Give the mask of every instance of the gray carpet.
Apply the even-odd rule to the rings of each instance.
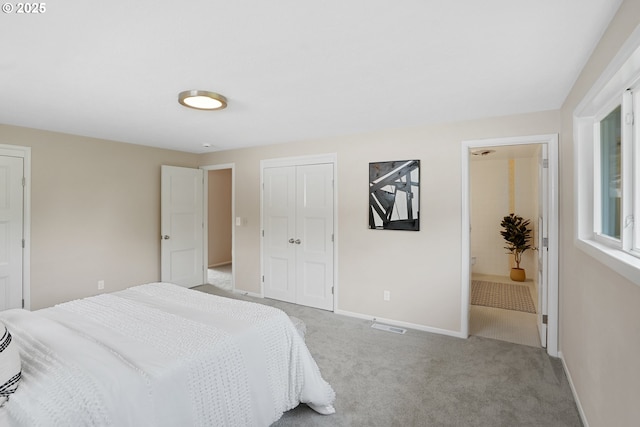
[[[318,415],[303,404],[288,412],[273,426],[359,426],[396,426],[400,427],[423,426],[582,426],[560,359],[551,358],[541,349],[479,337],[471,337],[466,340],[412,330],[403,335],[371,329],[371,322],[277,301],[233,295],[234,297],[275,306],[304,321],[307,329],[306,341],[325,378],[336,391],[336,414],[328,416]],[[194,289],[226,296],[231,295],[210,285],[202,285]]]

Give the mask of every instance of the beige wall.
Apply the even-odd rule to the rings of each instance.
[[[208,171],[208,266],[213,266],[230,263],[232,260],[232,176],[231,169],[221,169]]]
[[[510,191],[510,159],[502,157],[493,159],[489,158],[476,159],[472,157],[469,166],[470,170],[471,234],[471,255],[477,259],[472,269],[473,273],[504,276],[509,276],[513,261],[513,257],[506,254],[504,247],[506,243],[500,234],[502,218],[510,213],[512,205],[515,213],[530,221],[532,232],[532,246],[536,246],[535,240],[537,225],[537,158],[513,158],[513,195]],[[521,268],[525,269],[527,278],[535,279],[536,263],[536,255],[534,251],[526,251],[522,257]]]
[[[559,112],[543,112],[532,114],[383,132],[207,154],[201,157],[201,165],[235,163],[236,179],[236,215],[246,219],[246,225],[236,227],[236,289],[260,293],[260,160],[265,159],[327,153],[338,153],[338,310],[400,321],[456,333],[461,331],[461,140],[553,133],[559,132]],[[399,160],[421,159],[421,231],[368,230],[368,163],[374,161]],[[383,290],[391,291],[391,301],[383,301]]]
[[[640,22],[640,0],[625,1],[577,81],[562,109],[561,159],[560,170],[561,191],[560,314],[560,348],[576,389],[582,408],[591,427],[608,426],[637,426],[640,419],[640,369],[639,357],[640,351],[640,288],[577,248],[574,242],[575,217],[574,200],[574,151],[572,114],[574,110],[630,34]]]
[[[97,280],[105,280],[105,291],[113,291],[137,284],[160,280],[159,250],[160,165],[197,166],[197,156],[178,152],[16,127],[0,125],[0,144],[20,145],[32,147],[31,244],[31,309],[37,309],[69,300],[97,294]]]

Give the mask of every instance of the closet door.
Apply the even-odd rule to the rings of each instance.
[[[263,172],[263,268],[264,296],[270,298],[333,311],[333,229],[334,225],[333,210],[333,164],[313,164],[307,165],[265,168]]]
[[[303,305],[329,310],[333,310],[333,200],[333,164],[328,164],[298,166],[296,172],[297,177],[296,182],[296,267],[297,303]]]
[[[264,293],[265,297],[296,303],[295,274],[295,260],[296,246],[294,242],[295,230],[295,209],[296,189],[295,185],[296,171],[295,167],[281,167],[277,168],[265,168],[263,174],[264,191],[263,198],[263,237]]]

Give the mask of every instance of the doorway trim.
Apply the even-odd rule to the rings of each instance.
[[[536,135],[462,141],[461,147],[462,203],[462,215],[461,234],[462,240],[461,273],[461,335],[467,339],[469,335],[470,305],[471,263],[470,244],[470,166],[469,161],[470,151],[476,148],[484,148],[514,145],[547,144],[548,148],[549,177],[548,184],[548,237],[549,241],[548,250],[548,270],[547,274],[548,294],[547,354],[558,358],[558,300],[559,296],[558,287],[559,244],[558,225],[559,216],[558,207],[558,158],[559,154],[558,139],[558,134]]]
[[[264,169],[270,167],[278,167],[333,163],[333,225],[334,229],[333,254],[333,312],[337,312],[339,294],[338,271],[338,249],[339,245],[338,204],[338,162],[336,153],[323,154],[291,157],[268,159],[264,159],[260,161],[260,229],[262,234],[264,227],[264,210],[263,206],[264,202]],[[260,276],[264,277],[264,240],[261,236],[260,241]],[[264,281],[260,280],[260,297],[264,297]]]
[[[235,167],[235,163],[228,163],[226,164],[199,166],[205,172],[205,176],[203,190],[203,197],[204,201],[203,206],[204,214],[203,229],[204,236],[203,243],[203,264],[205,267],[203,273],[203,283],[207,283],[208,279],[208,206],[208,171],[231,169],[231,216],[232,220],[231,227],[231,246],[232,268],[232,292],[235,292],[236,286],[235,250],[236,246],[235,241],[235,227],[236,223],[235,214]]]
[[[30,244],[31,231],[30,227],[31,221],[31,147],[0,144],[0,156],[18,157],[23,159],[24,192],[23,207],[23,237],[24,241],[23,256],[23,264],[22,268],[23,274],[23,308],[30,310],[31,306],[30,271],[30,254],[31,242]]]

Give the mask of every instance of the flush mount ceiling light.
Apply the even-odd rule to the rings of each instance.
[[[179,103],[187,107],[202,110],[218,110],[226,108],[227,104],[227,99],[220,94],[208,91],[198,90],[191,90],[180,92],[178,97]]]

